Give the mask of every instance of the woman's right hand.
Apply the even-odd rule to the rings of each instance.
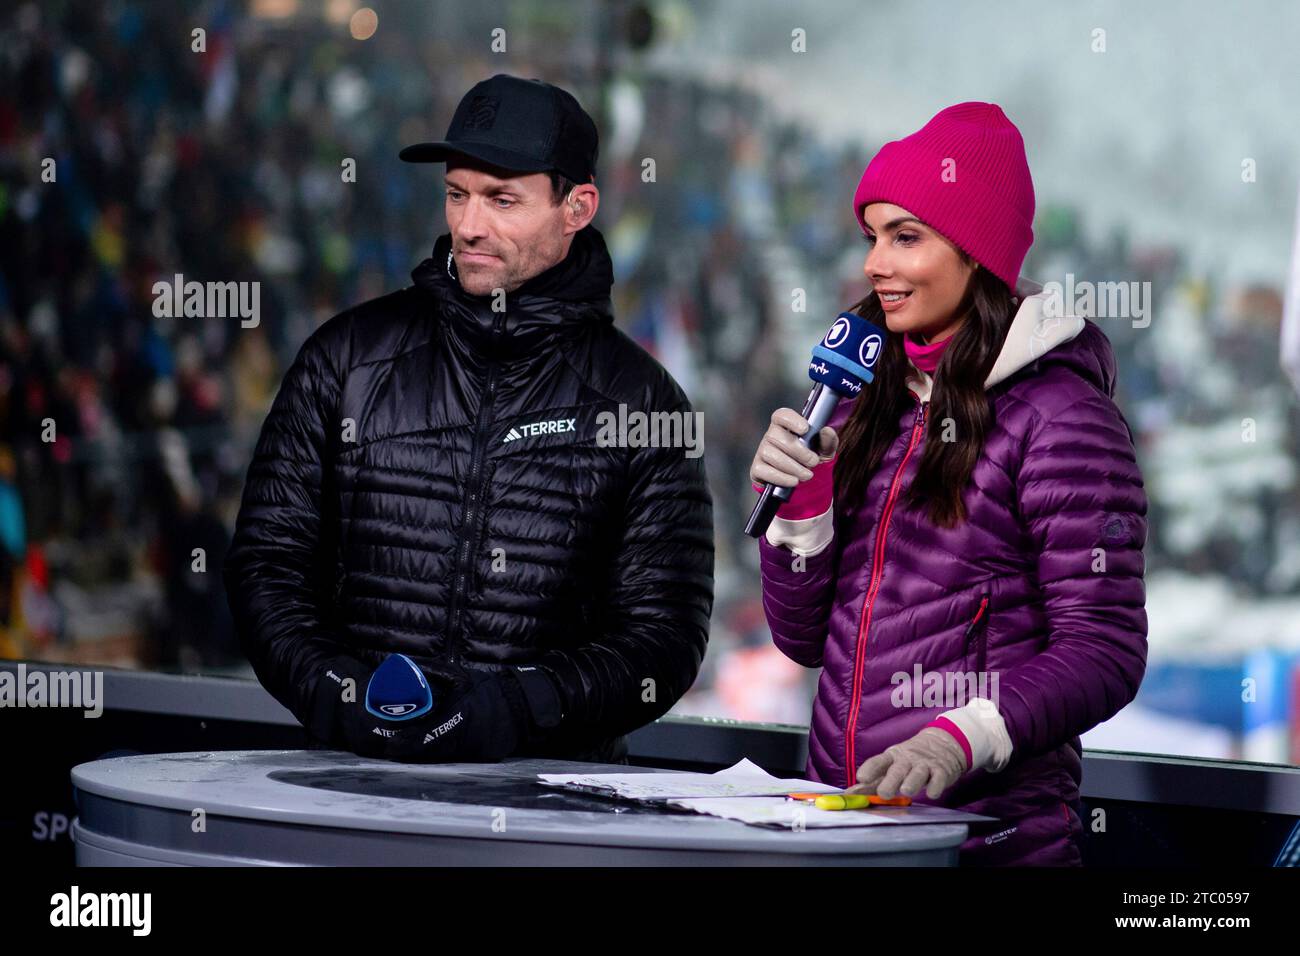
[[[799,444],[799,438],[809,430],[811,424],[801,415],[791,408],[780,408],[773,413],[770,425],[759,445],[751,465],[750,478],[754,484],[769,483],[784,487],[792,487],[813,477],[812,468],[835,457],[839,438],[830,426],[823,427],[819,434],[818,453]]]

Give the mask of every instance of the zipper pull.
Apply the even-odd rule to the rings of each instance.
[[[969,637],[978,623],[983,619],[989,600],[990,595],[987,592],[981,595],[981,603],[976,615],[968,625],[964,634],[965,639]]]

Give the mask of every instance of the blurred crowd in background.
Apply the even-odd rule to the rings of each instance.
[[[756,546],[741,530],[754,500],[747,469],[772,410],[803,403],[807,353],[836,313],[864,295],[863,246],[849,206],[859,174],[882,142],[831,142],[777,113],[741,76],[705,80],[652,69],[637,54],[657,39],[631,4],[584,21],[558,22],[536,3],[430,19],[416,3],[375,4],[379,28],[360,40],[353,0],[119,3],[8,3],[0,15],[0,657],[251,675],[235,641],[219,573],[256,434],[288,364],[316,325],[351,305],[410,284],[410,273],[443,231],[441,169],[398,162],[400,146],[441,136],[461,95],[492,72],[541,77],[572,90],[601,126],[599,226],[614,258],[617,323],[671,370],[704,417],[707,465],[715,501],[717,580],[710,648],[700,678],[676,712],[804,724],[817,678],[773,649],[761,609]],[[1134,430],[1151,505],[1147,553],[1152,689],[1102,741],[1112,746],[1298,761],[1295,704],[1300,636],[1300,510],[1297,493],[1296,398],[1277,368],[1282,286],[1219,287],[1189,269],[1178,247],[1137,247],[1118,229],[1103,243],[1085,241],[1084,211],[1039,194],[1035,244],[1022,272],[1033,280],[1149,282],[1154,308],[1149,326],[1100,317],[1121,369],[1117,399]],[[261,322],[155,317],[153,285],[181,273],[187,280],[260,282]],[[1258,672],[1262,653],[1276,677],[1277,713],[1206,712],[1237,693],[1244,660]],[[499,19],[518,40],[508,56],[490,53],[490,30]],[[344,159],[356,160],[355,183],[340,176]],[[205,52],[192,52],[196,26],[205,28]],[[655,181],[643,180],[644,158],[654,158]]]

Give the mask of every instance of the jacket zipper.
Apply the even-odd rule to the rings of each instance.
[[[963,639],[964,657],[969,654],[969,640],[977,625],[982,621],[987,622],[986,612],[990,598],[989,592],[984,592],[981,596],[981,601],[978,611],[965,630]],[[985,663],[985,636],[987,632],[986,628],[981,629],[979,652],[977,658],[976,677],[983,672]]]
[[[487,442],[483,426],[485,411],[493,404],[496,388],[496,361],[488,361],[485,388],[481,394],[476,418],[470,470],[466,484],[467,497],[463,505],[462,535],[453,576],[453,589],[450,603],[447,642],[448,662],[456,663],[456,639],[459,633],[460,605],[465,586],[471,543],[476,538],[475,529],[477,510],[481,505],[484,491],[479,475]],[[505,313],[498,313],[494,319],[491,342],[494,347],[499,337]]]
[[[854,674],[851,703],[846,730],[845,761],[846,787],[851,787],[856,783],[855,732],[860,703],[862,672],[865,659],[865,641],[870,611],[879,588],[881,573],[883,569],[882,557],[890,518],[899,492],[902,473],[923,431],[927,401],[922,401],[912,393],[919,403],[918,414],[907,449],[894,474],[888,498],[878,527],[867,596],[865,600],[856,644]]]

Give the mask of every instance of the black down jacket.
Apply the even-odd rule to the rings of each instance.
[[[347,309],[311,333],[287,373],[259,436],[223,574],[240,641],[264,687],[320,739],[308,716],[321,661],[344,650],[373,666],[393,652],[476,667],[531,662],[546,668],[561,689],[565,719],[526,755],[620,761],[627,755],[625,734],[665,714],[696,679],[705,652],[713,597],[712,501],[702,457],[690,448],[597,441],[601,413],[693,412],[680,386],[652,357],[613,325],[610,260],[602,235],[591,225],[577,234],[567,258],[506,296],[505,311],[494,311],[492,298],[467,295],[456,278],[447,234],[413,273],[414,285]]]

